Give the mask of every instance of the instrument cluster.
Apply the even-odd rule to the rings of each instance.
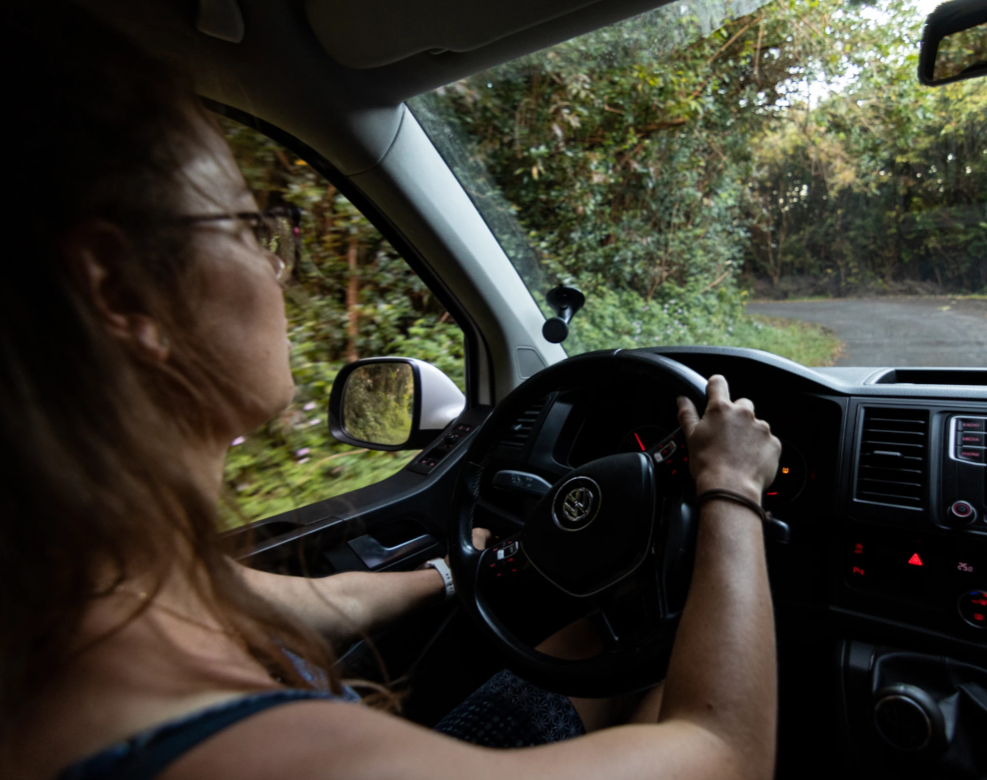
[[[666,437],[678,428],[676,400],[660,389],[643,382],[624,389],[618,394],[599,389],[577,396],[560,396],[555,402],[570,405],[571,409],[561,431],[554,454],[558,462],[574,468],[592,460],[614,454],[644,451]],[[765,491],[764,504],[770,510],[790,507],[811,495],[827,494],[832,501],[835,493],[842,415],[840,408],[829,400],[809,396],[784,399],[765,395],[753,399],[759,416],[770,424],[773,432],[783,443],[776,479]]]

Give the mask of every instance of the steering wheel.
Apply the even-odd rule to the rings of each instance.
[[[574,696],[599,697],[639,690],[663,680],[691,576],[696,526],[693,483],[689,477],[684,435],[679,429],[646,451],[606,456],[574,468],[550,486],[539,477],[518,472],[506,473],[530,491],[543,492],[518,533],[483,551],[475,550],[471,537],[481,493],[504,481],[504,473],[492,474],[491,463],[498,445],[521,414],[553,393],[616,386],[618,379],[649,378],[668,390],[668,399],[686,395],[702,414],[706,403],[706,380],[696,372],[672,360],[643,351],[606,351],[583,354],[554,364],[523,383],[498,404],[472,440],[455,489],[449,556],[460,599],[487,638],[506,655],[507,665],[521,677],[548,690]],[[521,592],[550,594],[541,616],[547,625],[567,611],[594,619],[605,643],[603,653],[586,660],[560,659],[538,651],[515,630],[495,606],[504,574],[531,585]],[[614,614],[632,603],[633,625],[614,629]],[[524,611],[538,609],[525,595]]]

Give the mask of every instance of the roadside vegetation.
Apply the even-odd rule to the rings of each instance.
[[[808,365],[831,365],[842,345],[818,326],[744,314],[750,297],[848,296],[863,290],[936,292],[975,295],[987,292],[987,94],[979,81],[929,90],[915,79],[921,18],[909,0],[776,0],[721,24],[724,0],[674,3],[628,22],[519,60],[411,100],[410,107],[473,197],[540,306],[547,289],[559,282],[576,285],[588,295],[565,346],[569,354],[600,348],[684,344],[717,344],[763,349]],[[220,121],[261,207],[289,201],[305,208],[305,252],[288,300],[297,399],[276,421],[234,443],[227,468],[231,525],[281,512],[378,481],[404,466],[415,453],[369,453],[340,444],[329,436],[325,406],[335,373],[348,361],[372,355],[408,355],[432,362],[464,387],[462,332],[436,299],[360,213],[303,161],[246,127]]]

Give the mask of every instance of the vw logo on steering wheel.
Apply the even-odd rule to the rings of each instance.
[[[563,484],[557,492],[553,502],[553,520],[560,529],[566,531],[579,531],[588,526],[595,518],[601,506],[601,493],[599,485],[592,478],[581,476],[572,479]]]

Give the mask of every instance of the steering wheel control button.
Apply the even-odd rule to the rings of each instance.
[[[580,476],[565,482],[557,492],[553,502],[552,515],[556,525],[562,530],[573,532],[580,531],[589,526],[596,517],[602,504],[601,488],[592,478]]]
[[[677,445],[675,441],[670,441],[658,449],[654,454],[655,461],[660,463],[661,462],[670,459],[677,449]]]
[[[958,609],[963,620],[970,625],[982,629],[987,629],[987,591],[979,590],[973,590],[965,593],[959,598]]]
[[[524,566],[525,558],[517,540],[509,540],[496,547],[490,548],[486,551],[483,565],[480,571],[490,579],[497,580],[508,579],[517,574]]]
[[[975,521],[977,517],[977,512],[973,505],[966,501],[958,500],[951,505],[948,513],[953,525],[958,526],[967,525]]]
[[[903,752],[917,753],[941,742],[945,732],[945,724],[941,709],[935,699],[925,691],[913,685],[898,684],[884,687],[876,694],[873,718],[877,732],[888,745]]]
[[[494,475],[492,483],[496,488],[538,497],[545,495],[551,490],[551,484],[539,476],[525,472],[513,470],[501,470]]]

